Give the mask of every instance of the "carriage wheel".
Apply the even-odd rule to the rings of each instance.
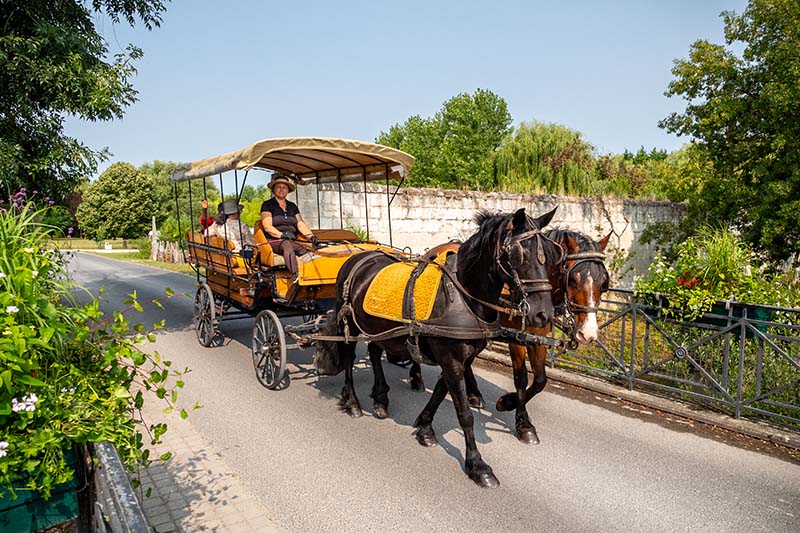
[[[254,365],[257,379],[265,388],[275,389],[283,379],[286,362],[286,342],[283,327],[277,315],[272,310],[264,310],[257,315],[253,329],[252,352]]]
[[[201,283],[197,290],[194,301],[194,323],[199,343],[205,347],[210,347],[213,343],[216,333],[216,308],[213,294],[209,286],[205,283]]]

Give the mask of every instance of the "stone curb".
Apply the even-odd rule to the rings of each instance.
[[[760,439],[779,445],[800,450],[800,433],[779,428],[768,423],[743,419],[735,419],[728,415],[707,410],[675,400],[638,391],[632,391],[599,379],[558,368],[547,367],[548,378],[603,394],[612,396],[658,410]],[[511,367],[509,355],[486,350],[477,357]]]

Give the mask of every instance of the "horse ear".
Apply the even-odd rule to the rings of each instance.
[[[578,243],[569,235],[565,235],[565,239],[562,243],[562,247],[565,251],[565,252],[569,254],[578,253],[580,250]]]
[[[512,218],[513,227],[518,228],[524,228],[527,221],[527,217],[525,212],[525,208],[519,208],[514,214]]]
[[[536,222],[540,230],[545,227],[551,222],[558,207],[557,206],[549,212],[542,215],[536,219]]]
[[[600,251],[604,251],[606,248],[608,244],[610,238],[613,232],[613,231],[600,240],[598,244],[599,244]]]

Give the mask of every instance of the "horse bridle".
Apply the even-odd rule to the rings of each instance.
[[[570,347],[573,349],[577,348],[574,314],[578,312],[588,313],[597,312],[600,308],[586,306],[570,301],[568,294],[569,277],[576,268],[584,263],[599,262],[602,268],[607,272],[604,261],[605,257],[605,253],[598,251],[587,251],[568,254],[564,257],[564,265],[571,261],[575,262],[563,269],[560,288],[563,292],[563,302],[556,313],[564,316],[564,320],[559,320],[562,329],[569,332],[570,340]]]
[[[499,268],[514,284],[511,288],[512,298],[518,300],[512,303],[520,314],[524,325],[525,320],[530,310],[530,306],[527,300],[529,295],[539,292],[552,292],[552,286],[548,278],[521,279],[516,270],[524,260],[524,252],[521,243],[532,238],[536,238],[536,251],[539,264],[544,265],[546,258],[543,245],[544,240],[549,241],[561,251],[560,246],[545,235],[542,230],[537,228],[515,235],[508,234],[503,241],[502,247],[498,242],[498,252],[494,258]],[[510,269],[505,269],[502,259],[505,255]],[[563,250],[558,264],[563,264],[564,257]]]

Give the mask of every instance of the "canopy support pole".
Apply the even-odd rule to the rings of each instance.
[[[389,243],[390,247],[393,246],[392,230],[391,215],[391,200],[389,196],[389,167],[387,163],[385,166],[386,184],[387,206],[388,223],[389,233]]]
[[[369,219],[368,194],[367,187],[367,168],[362,166],[363,178],[364,193],[365,205],[365,212],[366,230],[367,240],[371,239],[370,238]]]
[[[342,194],[341,170],[342,169],[337,169],[337,177],[339,197],[340,217],[340,229],[344,229],[343,224],[343,217]]]
[[[320,196],[320,191],[319,172],[315,172],[316,182],[316,192],[317,210],[318,220],[317,229],[321,229],[321,219]]]

